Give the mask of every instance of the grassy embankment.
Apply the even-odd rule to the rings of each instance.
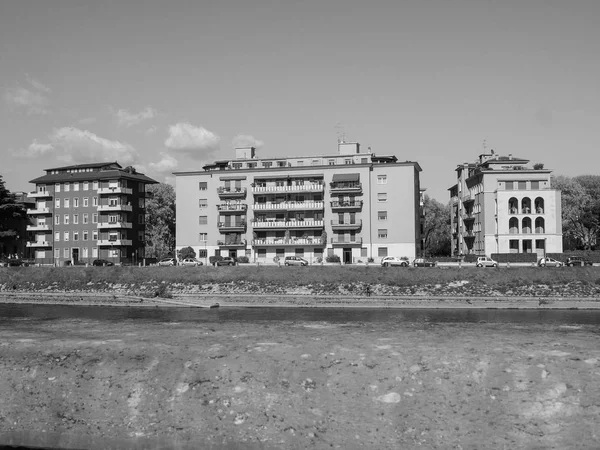
[[[581,268],[539,268],[529,267],[489,269],[465,268],[436,268],[430,269],[382,268],[378,266],[332,266],[286,267],[245,265],[237,267],[86,267],[51,268],[37,267],[0,269],[0,291],[15,291],[117,292],[145,296],[167,296],[171,294],[255,294],[348,295],[363,296],[368,292],[374,296],[434,295],[463,296],[529,296],[600,297],[600,271],[597,267]]]

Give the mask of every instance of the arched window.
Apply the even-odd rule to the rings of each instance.
[[[519,228],[518,223],[519,225],[518,219],[514,217],[511,217],[509,221],[509,233],[512,234],[518,234],[519,232]]]
[[[540,234],[546,233],[545,232],[545,222],[544,218],[540,217],[537,217],[535,221],[535,233]]]
[[[540,214],[544,214],[544,209],[545,205],[544,200],[542,197],[537,197],[535,200],[535,213]]]
[[[508,206],[508,210],[509,214],[517,214],[518,212],[518,200],[514,197],[513,197],[509,199]]]
[[[521,201],[521,212],[524,214],[530,214],[531,212],[531,199],[528,197],[524,197]]]
[[[532,232],[531,227],[532,223],[531,218],[527,217],[524,217],[522,221],[522,233],[525,234],[531,234]]]

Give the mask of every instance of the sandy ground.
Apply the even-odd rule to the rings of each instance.
[[[71,448],[253,448],[502,449],[595,449],[600,441],[600,337],[598,326],[533,325],[389,322],[340,322],[288,321],[220,322],[217,315],[205,322],[109,321],[61,319],[57,320],[5,320],[0,323],[0,443]]]

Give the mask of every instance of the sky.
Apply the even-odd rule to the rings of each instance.
[[[396,155],[400,161],[417,161],[422,168],[421,185],[429,196],[445,204],[449,198],[447,189],[455,183],[455,166],[492,150],[542,163],[558,175],[600,174],[600,26],[600,1],[594,0],[380,0],[248,0],[183,1],[123,0],[119,1],[1,0],[0,5],[0,174],[11,191],[33,191],[28,181],[44,174],[43,169],[86,162],[117,161],[124,166],[131,165],[159,181],[175,184],[175,171],[201,170],[206,163],[234,157],[235,146],[256,146],[258,158],[336,154],[338,139],[357,142],[377,155]]]

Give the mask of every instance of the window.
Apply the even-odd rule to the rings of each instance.
[[[311,166],[312,165],[314,166],[319,165],[320,161],[321,160],[315,159],[314,158],[311,162]]]
[[[60,208],[60,204],[61,202],[59,198],[58,198],[56,199],[55,200],[55,208]]]
[[[512,181],[506,181],[505,184],[505,190],[513,190],[514,188],[514,182]]]
[[[352,164],[352,160],[350,159],[345,159],[344,162],[346,165]]]
[[[83,191],[88,191],[89,189],[89,183],[88,181],[84,181],[83,184]]]
[[[202,191],[207,190],[207,182],[199,182],[199,190]]]
[[[538,190],[539,188],[539,181],[531,181],[531,189],[534,190]]]
[[[88,213],[84,213],[82,217],[82,223],[84,224],[88,224],[89,220],[89,218]]]
[[[64,258],[68,258],[70,257],[69,252],[69,248],[64,248],[63,251],[63,256]]]
[[[68,182],[67,181],[64,185],[64,190],[65,192],[69,192],[70,190],[70,183]]]
[[[199,233],[199,241],[202,242],[206,242],[207,240],[207,233]]]
[[[199,199],[199,208],[204,208],[208,207],[208,204],[207,199]]]
[[[69,198],[65,198],[63,201],[64,206],[65,208],[69,208],[70,204],[70,200]]]
[[[387,184],[387,176],[385,175],[378,175],[377,178],[377,184],[384,185],[382,184]]]
[[[89,205],[88,197],[84,197],[83,200],[83,207],[88,207]]]
[[[70,215],[66,214],[65,213],[63,222],[65,225],[69,225],[69,216]]]
[[[249,162],[251,163],[247,163],[247,167],[250,168],[256,168],[257,166],[257,162]]]
[[[78,231],[74,231],[73,234],[73,240],[75,241],[79,241],[79,233]]]
[[[199,216],[199,223],[200,225],[204,225],[207,224],[207,216]]]
[[[138,239],[140,242],[144,242],[145,240],[145,232],[143,230],[139,230],[138,233]]]
[[[93,181],[93,187],[92,189],[96,191],[98,190],[98,181]]]
[[[526,188],[526,181],[518,181],[518,189],[521,190],[525,190]]]
[[[96,247],[92,248],[92,256],[93,258],[97,258],[98,256],[98,248],[94,248]]]
[[[138,224],[144,224],[145,222],[145,218],[144,214],[138,214]]]
[[[57,215],[55,215],[55,225],[60,225],[60,217],[57,213]]]
[[[98,239],[98,232],[97,230],[93,230],[92,233],[92,240],[97,241]]]
[[[388,230],[386,229],[378,229],[378,238],[383,239],[387,239],[388,235]]]
[[[304,161],[300,160],[298,162],[297,160],[297,165],[300,166],[304,166]]]
[[[61,190],[61,184],[59,183],[55,183],[55,193],[59,193]]]
[[[86,247],[83,247],[82,250],[82,257],[84,258],[88,258],[89,254],[88,256],[88,250],[90,250]]]
[[[378,211],[378,220],[383,221],[383,220],[387,220],[387,211]]]
[[[268,168],[272,167],[272,162],[270,161],[264,161],[263,163],[263,167]]]
[[[79,216],[78,214],[74,214],[73,217],[73,224],[78,224],[79,222]]]
[[[388,256],[388,248],[386,247],[378,247],[378,257],[383,257]]]
[[[368,249],[364,247],[362,248],[361,249],[361,256],[362,258],[366,258],[368,255]]]
[[[108,222],[112,224],[114,224],[118,222],[119,216],[114,214],[112,214],[108,216]]]
[[[335,159],[329,159],[328,161],[328,165],[335,165]]]
[[[92,216],[92,222],[93,224],[97,224],[98,222],[98,215],[97,213],[93,213]]]
[[[207,250],[205,249],[199,249],[198,252],[198,258],[207,258]]]
[[[138,198],[138,207],[143,209],[144,207],[145,209],[145,199],[143,198]]]
[[[92,200],[92,205],[93,207],[97,207],[98,205],[98,197],[93,197]]]
[[[56,259],[60,258],[60,249],[56,248],[58,249],[54,249],[54,258]]]
[[[87,241],[88,240],[88,236],[89,234],[88,230],[84,230],[82,233],[82,237],[83,241]]]
[[[73,206],[74,208],[78,208],[79,206],[79,199],[80,198],[77,197],[73,198]]]
[[[74,182],[73,185],[73,190],[78,192],[80,187],[79,182]]]
[[[377,196],[378,202],[387,202],[387,193],[378,193]]]
[[[64,241],[66,242],[70,240],[70,238],[69,240],[70,235],[69,231],[64,231],[63,238]]]
[[[286,162],[284,161],[278,161],[277,164],[278,167],[284,167],[286,166]]]
[[[54,240],[56,241],[60,241],[60,232],[55,232]]]

